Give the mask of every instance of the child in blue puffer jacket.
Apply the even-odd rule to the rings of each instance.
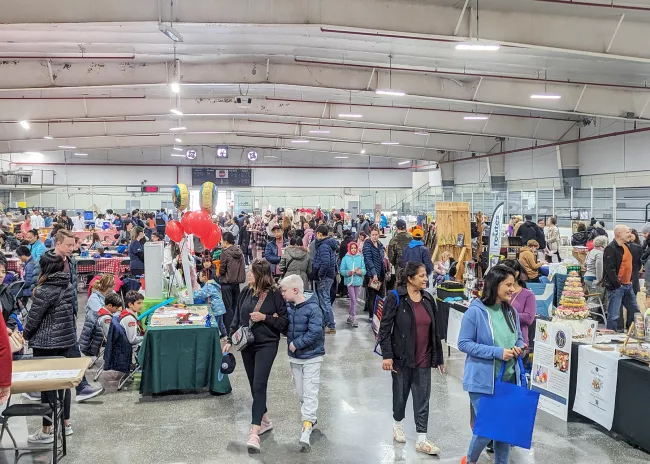
[[[295,386],[300,399],[303,425],[299,442],[303,449],[309,449],[311,432],[317,421],[318,396],[320,380],[320,371],[325,352],[324,341],[323,312],[320,307],[318,297],[315,293],[307,300],[304,295],[304,283],[301,277],[297,275],[291,275],[281,280],[280,287],[282,296],[287,303],[288,327],[287,331],[288,353]]]
[[[348,245],[348,252],[341,261],[340,272],[344,279],[344,284],[348,287],[349,303],[349,316],[346,322],[353,327],[358,327],[358,322],[356,318],[356,307],[359,290],[363,284],[363,280],[366,273],[366,269],[363,255],[358,253],[358,246],[356,242],[350,242]]]
[[[210,307],[210,314],[214,317],[220,332],[220,337],[223,338],[227,336],[227,332],[223,320],[223,316],[226,312],[225,306],[221,294],[221,289],[219,284],[213,280],[210,280],[209,269],[204,269],[199,272],[199,279],[203,286],[201,289],[194,289],[194,300],[208,300]]]

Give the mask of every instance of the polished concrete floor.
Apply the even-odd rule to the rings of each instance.
[[[73,404],[72,417],[74,433],[68,440],[68,455],[62,462],[74,464],[238,463],[291,464],[306,463],[323,464],[459,462],[467,449],[471,434],[469,427],[469,401],[461,386],[463,355],[456,351],[447,361],[448,373],[444,375],[434,372],[429,423],[429,436],[442,450],[440,457],[421,456],[414,451],[415,430],[412,411],[407,409],[406,425],[407,443],[400,446],[392,442],[391,386],[390,375],[382,370],[380,358],[372,353],[373,339],[369,325],[364,320],[356,330],[345,325],[347,300],[338,300],[335,306],[338,325],[338,334],[327,337],[325,362],[322,369],[318,425],[313,434],[311,453],[301,452],[297,442],[301,426],[299,404],[294,392],[284,339],[270,378],[268,408],[276,429],[262,437],[262,454],[249,455],[245,446],[250,420],[251,397],[241,362],[232,377],[233,393],[225,396],[215,397],[205,394],[143,398],[134,390],[116,392],[118,376],[108,373],[99,378],[107,393],[83,404]],[[556,464],[563,462],[574,464],[649,463],[650,455],[612,438],[593,425],[585,423],[565,423],[539,412],[534,437],[534,446],[531,452],[515,449],[510,460],[514,463]],[[13,418],[12,429],[25,440],[28,426],[32,432],[37,425],[37,420],[23,421]],[[47,455],[32,455],[19,459],[21,463],[50,462]],[[484,454],[480,463],[492,462],[491,456]],[[13,455],[6,454],[6,462],[13,462]]]

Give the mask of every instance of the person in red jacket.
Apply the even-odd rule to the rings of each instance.
[[[3,318],[0,317],[0,404],[3,404],[7,402],[11,394],[10,389],[12,381],[12,354],[6,326]]]

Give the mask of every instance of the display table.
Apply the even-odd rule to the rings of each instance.
[[[21,262],[19,258],[7,258],[7,271],[11,271],[19,274],[21,266]]]
[[[98,258],[93,260],[95,261],[94,265],[78,265],[77,270],[78,273],[86,274],[93,273],[98,274],[105,273],[117,275],[129,271],[129,264],[122,265],[123,260],[131,262],[129,258],[121,257],[113,257],[109,258]],[[92,259],[94,258],[80,258],[83,259]]]
[[[647,365],[631,359],[620,359],[618,366],[618,373],[615,411],[612,431],[627,441],[645,450],[650,452],[650,428],[644,425],[650,416],[650,405],[645,397],[650,390],[650,369]]]
[[[209,328],[202,325],[148,326],[139,355],[139,361],[142,371],[140,394],[157,394],[165,392],[200,390],[207,387],[214,394],[226,394],[232,391],[228,376],[224,375],[220,382],[218,378],[222,355],[219,332],[216,324]]]
[[[463,313],[467,311],[468,307],[464,305],[459,302],[446,302],[442,300],[436,299],[436,312],[435,317],[436,321],[436,327],[439,328],[439,334],[441,338],[447,340],[447,334],[449,317],[449,313],[450,309],[454,309]]]

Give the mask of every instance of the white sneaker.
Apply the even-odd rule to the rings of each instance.
[[[437,455],[440,453],[440,449],[428,439],[417,443],[416,444],[416,451],[422,453],[429,455]]]
[[[38,444],[50,444],[54,442],[54,437],[53,433],[48,433],[50,434],[44,433],[41,429],[33,435],[28,435],[28,442]]]
[[[27,392],[22,394],[23,397],[31,401],[35,401],[40,402],[41,400],[41,396],[40,392]]]
[[[312,432],[313,428],[312,423],[306,420],[303,424],[301,435],[299,440],[299,444],[300,444],[303,450],[310,450],[310,436]]]
[[[71,424],[69,424],[65,426],[65,435],[68,436],[72,435],[73,434],[73,430]]]
[[[400,426],[393,425],[393,436],[394,440],[398,443],[406,443],[406,439],[403,428],[404,427]]]

